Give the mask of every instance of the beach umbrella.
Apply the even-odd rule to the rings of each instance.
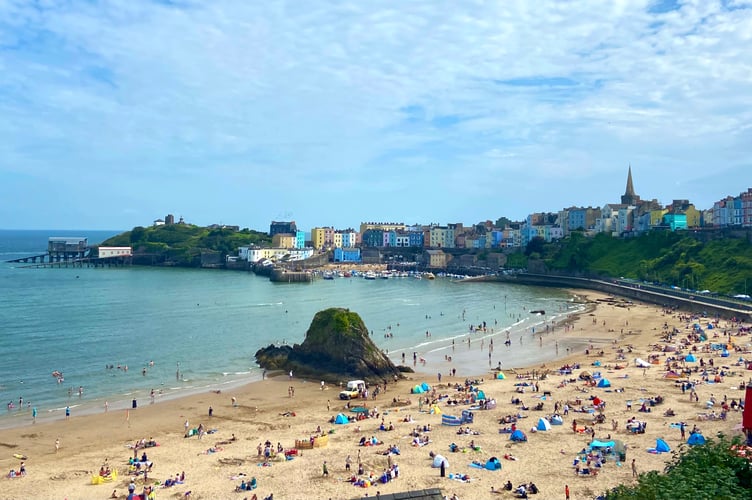
[[[592,373],[588,371],[583,371],[579,374],[579,378],[585,380],[592,378]]]

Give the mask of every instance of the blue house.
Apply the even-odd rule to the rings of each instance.
[[[422,248],[424,244],[424,233],[421,231],[408,231],[409,241],[409,247],[415,247]]]
[[[334,248],[334,262],[346,262],[357,263],[361,262],[361,255],[360,248]]]
[[[663,216],[663,224],[669,227],[671,231],[682,230],[687,230],[687,219],[686,214],[668,213]]]

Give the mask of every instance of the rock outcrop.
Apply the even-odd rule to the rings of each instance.
[[[337,383],[347,379],[361,379],[374,382],[401,377],[400,371],[374,343],[369,336],[369,331],[358,314],[342,308],[331,308],[316,313],[308,330],[303,344],[291,346],[277,346],[273,345],[260,349],[256,354],[256,360],[261,367],[270,370],[292,370],[300,377],[311,377]]]

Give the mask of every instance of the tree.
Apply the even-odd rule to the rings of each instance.
[[[130,235],[130,240],[131,244],[138,243],[144,241],[146,234],[146,229],[141,226],[136,226],[131,230]]]
[[[512,221],[505,217],[503,216],[496,220],[495,225],[498,228],[503,229],[511,225]]]
[[[545,243],[545,239],[539,236],[536,236],[529,241],[526,247],[525,254],[529,256],[534,253],[541,255],[543,255],[544,251]]]
[[[734,452],[733,447],[738,446],[742,443],[740,438],[729,440],[722,435],[716,440],[709,439],[706,444],[676,451],[667,465],[663,474],[653,471],[640,475],[636,485],[621,485],[603,494],[604,500],[624,500],[641,499],[670,500],[682,498],[693,498],[700,499],[709,498],[727,500],[752,498],[752,467],[747,459],[739,456]]]

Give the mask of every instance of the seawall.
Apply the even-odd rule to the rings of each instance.
[[[752,310],[741,308],[717,298],[708,298],[685,295],[675,294],[668,290],[649,289],[637,283],[624,284],[616,282],[577,277],[545,274],[520,273],[515,275],[487,276],[469,279],[476,281],[495,281],[535,286],[542,286],[562,288],[590,289],[639,301],[677,308],[693,313],[730,318],[734,317],[747,322],[752,321]]]

